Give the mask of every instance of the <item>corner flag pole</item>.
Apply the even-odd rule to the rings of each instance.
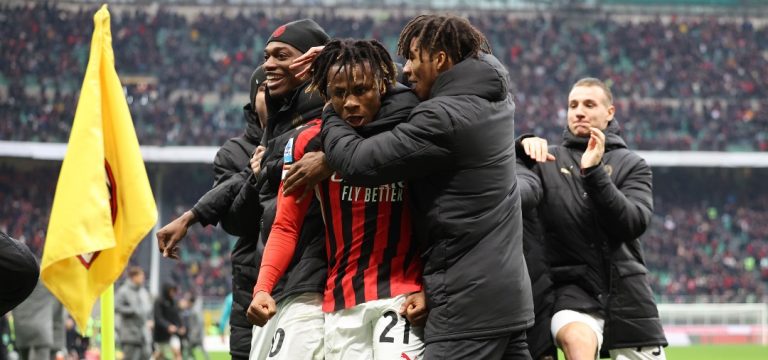
[[[101,359],[108,360],[115,360],[115,342],[114,309],[114,284],[111,284],[101,295]]]

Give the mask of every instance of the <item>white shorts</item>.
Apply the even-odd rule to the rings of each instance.
[[[401,305],[405,302],[406,294],[390,298],[370,301],[351,308],[325,314],[325,355],[327,360],[349,359],[420,359],[424,356],[423,327],[413,327],[399,313]]]
[[[304,293],[290,296],[277,303],[277,311],[273,318],[263,327],[254,326],[249,360],[277,360],[288,359],[322,360],[324,356],[323,351],[324,317],[322,310],[322,295],[318,293]]]
[[[574,322],[578,322],[589,326],[594,332],[597,339],[597,344],[596,359],[599,359],[599,351],[603,342],[603,337],[604,321],[601,317],[594,314],[584,313],[571,310],[562,310],[555,313],[552,318],[551,325],[551,332],[554,340],[558,347],[560,347],[556,339],[556,334],[565,326]],[[660,346],[649,346],[638,348],[625,348],[609,350],[611,359],[618,360],[666,360],[664,349]]]

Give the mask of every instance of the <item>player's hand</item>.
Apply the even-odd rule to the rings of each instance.
[[[590,127],[590,138],[586,150],[582,156],[581,161],[581,168],[586,169],[600,164],[605,150],[605,136],[603,132],[595,127]]]
[[[425,325],[427,318],[428,312],[424,290],[421,291],[412,293],[408,295],[400,310],[400,314],[406,317],[413,326],[422,327]]]
[[[333,173],[326,160],[324,152],[308,152],[297,162],[291,165],[289,170],[283,182],[283,194],[288,195],[303,188],[304,192],[296,201],[301,202],[307,195],[311,193],[315,185],[327,178]]]
[[[263,326],[276,314],[276,305],[274,300],[270,295],[263,291],[259,291],[255,295],[246,313],[248,319],[251,324],[258,326]]]
[[[300,69],[300,71],[296,75],[297,78],[302,79],[308,75],[309,69],[311,64],[320,52],[323,50],[324,46],[316,46],[311,48],[302,55],[294,60],[290,66],[289,64],[289,69],[293,70]]]
[[[250,160],[250,166],[252,170],[255,175],[258,175],[260,171],[260,167],[263,156],[265,151],[265,147],[260,145],[256,148],[252,157]]]
[[[168,332],[171,334],[175,334],[177,332],[178,328],[174,325],[169,325],[168,328]]]
[[[179,251],[178,244],[185,236],[189,227],[196,222],[195,214],[190,211],[187,211],[176,219],[159,230],[156,235],[159,251],[166,257],[174,259],[179,259],[178,252]]]
[[[523,147],[526,154],[533,160],[540,162],[554,161],[555,159],[554,155],[548,153],[548,145],[547,140],[542,138],[536,137],[530,137],[522,140],[521,143]]]

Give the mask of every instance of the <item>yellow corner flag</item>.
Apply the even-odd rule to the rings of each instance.
[[[134,249],[157,221],[157,212],[130,114],[114,64],[109,13],[105,4],[94,16],[95,27],[91,44],[90,55],[65,156],[57,184],[43,255],[41,277],[48,289],[59,299],[72,315],[81,331],[85,329],[92,309],[99,295],[115,282],[124,269]]]

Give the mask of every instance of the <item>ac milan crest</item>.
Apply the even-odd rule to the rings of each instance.
[[[279,27],[272,33],[272,37],[276,37],[274,38],[280,37],[285,31],[287,26],[283,25]]]

